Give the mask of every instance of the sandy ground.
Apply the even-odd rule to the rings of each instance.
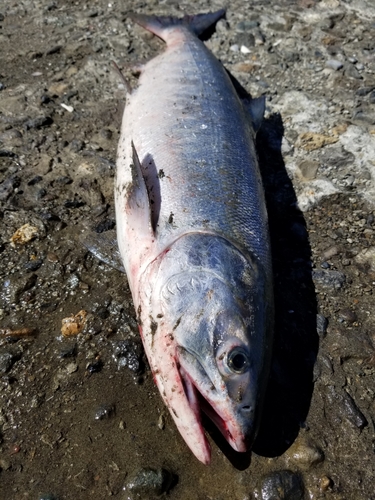
[[[225,2],[125,1],[1,1],[0,9],[0,497],[9,500],[31,499],[46,500],[125,498],[153,499],[165,491],[171,499],[261,500],[290,499],[374,500],[375,333],[373,292],[375,277],[374,214],[375,188],[375,9],[371,0],[257,0],[250,2],[235,0],[227,4],[227,15],[206,44],[251,96],[267,96],[267,112],[257,143],[268,206],[274,263],[276,305],[275,350],[262,425],[252,454],[240,455],[230,451],[209,422],[207,428],[214,453],[211,467],[200,465],[187,448],[162,403],[143,356],[126,277],[111,266],[114,219],[113,191],[116,151],[126,91],[110,61],[115,60],[134,87],[137,82],[130,68],[163,50],[163,43],[129,21],[129,11],[178,15],[222,8]],[[107,264],[97,259],[82,242],[98,253],[97,248],[108,249]]]

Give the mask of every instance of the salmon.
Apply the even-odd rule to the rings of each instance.
[[[186,443],[198,459],[205,464],[210,463],[211,451],[201,420],[202,410],[214,422],[232,447],[240,453],[249,450],[257,432],[268,375],[273,331],[273,295],[270,245],[265,201],[254,142],[256,130],[264,114],[264,98],[241,102],[225,69],[200,39],[200,35],[224,15],[224,10],[180,19],[133,14],[133,20],[166,42],[166,50],[143,66],[137,88],[127,95],[118,149],[115,194],[118,243],[132,294],[141,336],[154,379],[176,425]]]

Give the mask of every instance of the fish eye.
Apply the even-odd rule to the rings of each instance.
[[[239,347],[235,347],[233,350],[228,353],[227,358],[227,366],[233,373],[240,374],[244,373],[249,367],[249,359],[247,353],[243,348]]]

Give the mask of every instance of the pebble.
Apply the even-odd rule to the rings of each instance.
[[[86,369],[87,373],[91,375],[91,374],[98,373],[101,371],[104,365],[103,361],[99,359],[96,360],[87,364]]]
[[[113,404],[104,404],[99,407],[96,410],[94,415],[94,419],[98,421],[112,418],[115,414],[115,405]]]
[[[129,479],[124,488],[125,491],[135,495],[132,498],[153,498],[169,492],[172,488],[173,484],[177,482],[177,477],[168,470],[164,468],[157,469],[149,468],[142,468],[132,476]]]
[[[32,186],[37,184],[43,180],[43,177],[39,175],[36,176],[34,176],[28,183],[27,182],[28,186]]]
[[[29,275],[15,275],[6,280],[3,285],[3,292],[0,297],[9,305],[18,304],[21,296],[25,291],[29,290],[34,287],[37,281],[37,275],[33,274]]]
[[[320,489],[322,492],[326,492],[326,491],[333,486],[333,482],[331,478],[327,476],[322,476],[320,479],[319,483]]]
[[[143,353],[143,349],[142,345],[138,342],[127,340],[123,340],[121,341],[113,342],[113,357],[117,364],[119,369],[127,367],[136,374],[139,375],[143,373],[144,369],[144,364],[142,359]]]
[[[96,233],[101,233],[114,229],[116,223],[115,219],[109,218],[107,218],[103,220],[93,228]]]
[[[375,91],[372,91],[369,96],[369,100],[370,104],[375,104]]]
[[[316,322],[317,332],[319,336],[319,337],[323,338],[325,337],[328,325],[328,319],[324,316],[321,314],[317,314],[316,318]]]
[[[241,21],[236,25],[235,30],[239,32],[244,32],[258,27],[260,24],[258,21],[254,20],[244,20],[246,21]]]
[[[39,234],[38,228],[27,223],[20,227],[12,236],[10,240],[12,246],[14,247],[17,245],[24,245],[26,244],[38,236]]]
[[[27,272],[33,272],[37,270],[42,266],[43,262],[43,260],[41,259],[34,259],[36,260],[31,260],[26,263],[24,267]]]
[[[365,96],[369,94],[373,91],[375,87],[373,86],[368,86],[364,87],[360,87],[356,92],[356,95],[359,96]]]
[[[260,487],[261,500],[304,500],[304,487],[303,482],[299,474],[297,474],[289,470],[280,470],[267,475],[263,480]]]
[[[5,131],[0,134],[0,142],[4,143],[6,145],[11,145],[20,146],[22,143],[23,134],[17,129],[13,128],[10,129]]]
[[[346,280],[346,275],[340,271],[328,270],[313,270],[312,275],[313,280],[324,287],[329,288],[340,289],[345,284]]]
[[[74,342],[72,345],[62,348],[59,354],[59,357],[63,359],[66,358],[74,357],[76,356],[78,351],[76,342],[75,344]]]
[[[53,159],[52,157],[47,154],[41,154],[34,168],[33,173],[38,175],[43,176],[50,172],[52,167]]]
[[[334,59],[330,59],[326,61],[326,65],[327,67],[332,69],[336,71],[341,69],[344,66],[342,62]]]
[[[317,446],[310,440],[304,437],[298,436],[292,446],[286,451],[285,455],[285,459],[295,464],[299,467],[305,469],[309,469],[324,461],[324,454],[321,449]]]
[[[26,130],[35,129],[39,129],[41,128],[50,126],[53,122],[52,118],[49,116],[41,116],[39,117],[27,120],[24,124],[25,131]]]
[[[303,181],[307,181],[315,179],[318,171],[319,166],[319,162],[318,162],[314,160],[304,160],[299,163],[297,172]]]
[[[360,74],[358,70],[354,65],[350,64],[346,65],[345,64],[344,73],[345,75],[351,78],[357,79],[361,79],[363,78],[361,74]]]
[[[69,145],[69,149],[73,152],[77,153],[83,150],[83,149],[85,145],[84,141],[77,139],[75,139],[71,141]]]
[[[0,201],[5,201],[10,197],[20,184],[20,178],[16,176],[12,176],[0,184]]]
[[[322,260],[328,260],[335,256],[339,254],[339,248],[336,246],[332,246],[325,250],[322,255]]]
[[[15,352],[8,350],[4,350],[6,351],[0,352],[0,375],[3,375],[7,373],[11,368],[14,364],[15,362],[19,360],[21,356],[21,352]]]
[[[255,38],[253,34],[251,33],[238,33],[235,39],[235,43],[240,47],[245,46],[246,48],[255,46]],[[249,52],[248,53],[251,51],[248,48]],[[247,52],[242,52],[245,53]]]
[[[334,407],[339,416],[344,418],[357,428],[362,429],[368,425],[367,419],[365,417],[359,409],[356,404],[352,397],[343,389],[339,394],[336,390],[335,387],[331,385],[327,387],[327,396],[330,406]]]
[[[87,318],[87,313],[85,310],[81,310],[75,315],[62,319],[62,323],[61,332],[64,337],[68,337],[77,335],[82,332],[86,324]]]
[[[340,309],[339,315],[343,320],[350,324],[351,324],[355,323],[358,319],[356,312],[349,309],[342,309],[341,311]]]

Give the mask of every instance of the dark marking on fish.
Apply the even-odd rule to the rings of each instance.
[[[179,325],[181,321],[182,317],[183,316],[180,316],[176,322],[173,328],[173,330],[174,332]]]
[[[173,224],[174,219],[174,215],[171,211],[169,218],[168,217],[168,222],[169,224]]]
[[[238,390],[237,399],[236,397],[237,402],[241,402],[243,398],[243,393],[244,391],[242,386],[240,385]]]
[[[141,326],[142,326],[141,313],[142,312],[141,305],[139,305],[138,308],[137,313],[137,317],[138,325]]]
[[[151,334],[153,335],[155,334],[158,327],[158,323],[151,317],[153,316],[150,316],[150,326]]]

